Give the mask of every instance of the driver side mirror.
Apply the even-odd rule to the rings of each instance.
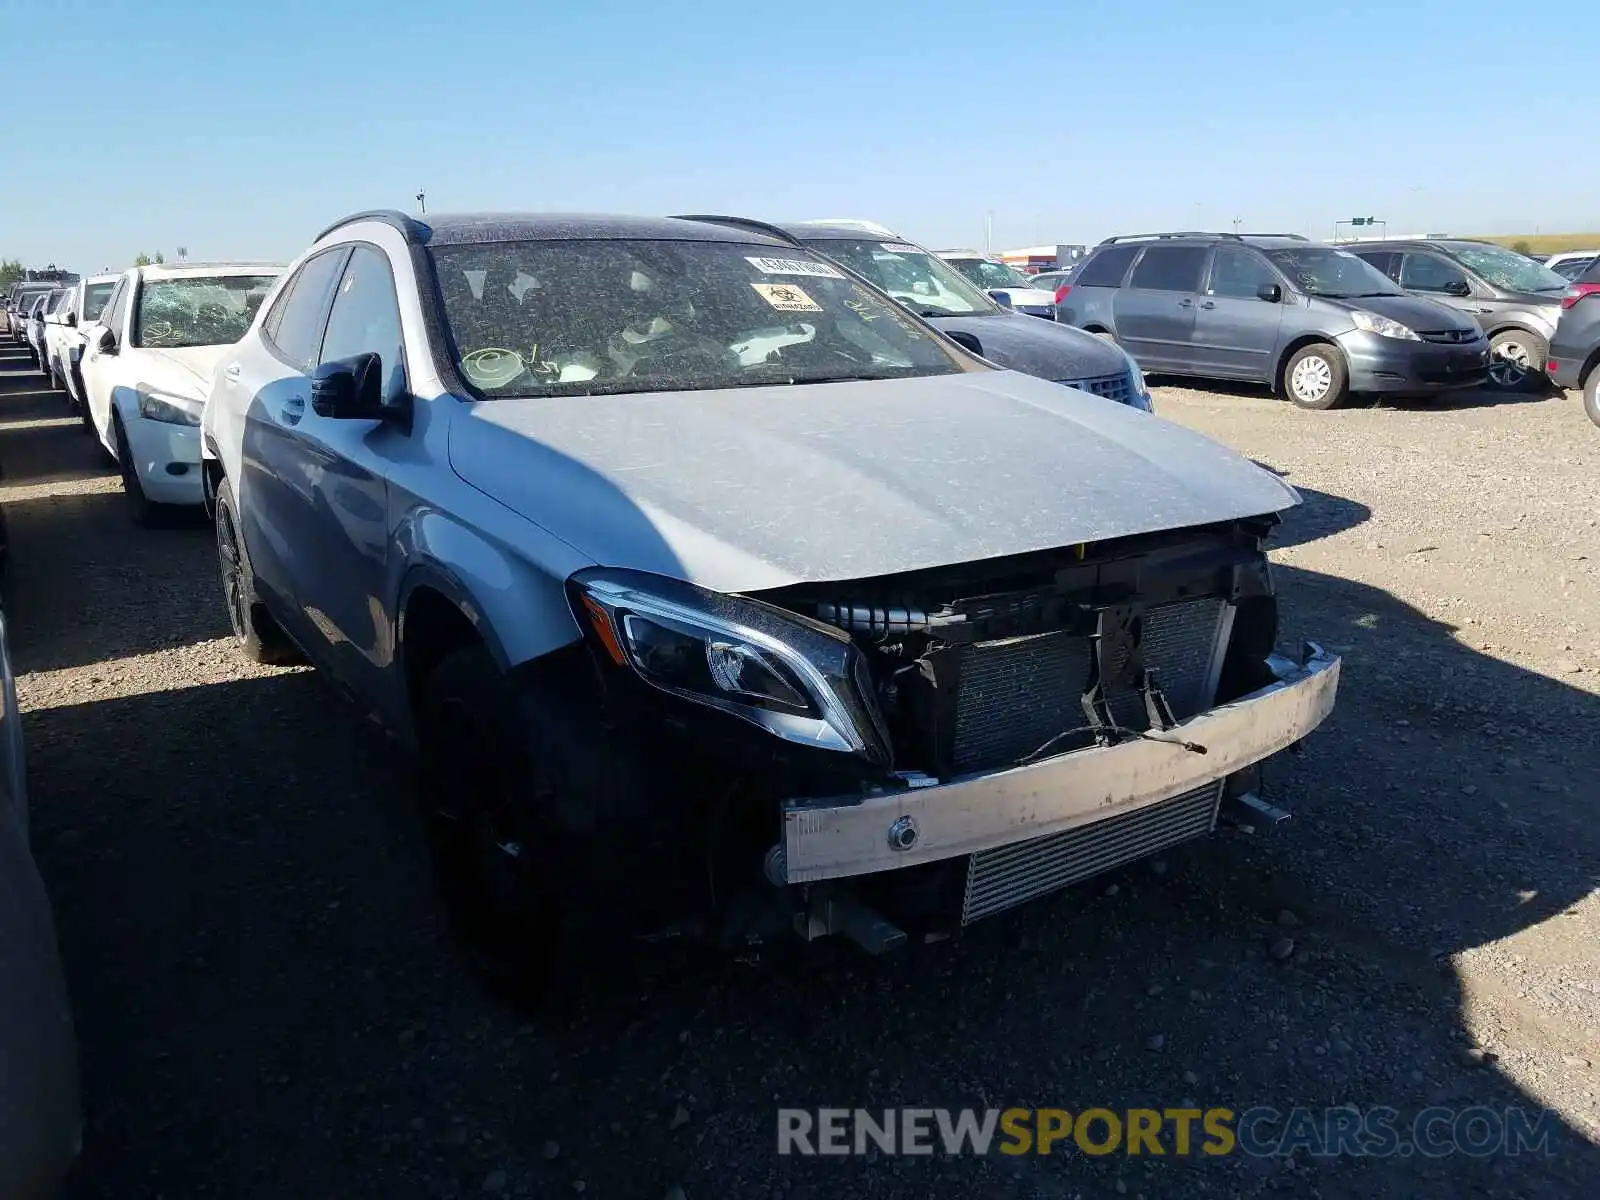
[[[981,341],[976,335],[964,330],[945,330],[946,336],[974,354],[983,357],[983,347]]]
[[[100,353],[109,354],[117,354],[117,344],[115,335],[110,328],[102,328],[97,337],[95,343],[96,348]]]
[[[61,323],[66,326],[71,327],[76,327],[78,323],[76,311],[69,310],[61,317]]]
[[[1009,292],[1002,290],[991,290],[987,294],[1004,308],[1010,310],[1014,309],[1012,298]]]
[[[1258,289],[1257,295],[1260,300],[1272,303],[1282,302],[1283,294],[1281,286],[1275,283],[1262,284]]]
[[[1443,285],[1441,292],[1456,297],[1464,298],[1472,296],[1472,290],[1469,283],[1463,279],[1449,281]]]
[[[380,355],[370,352],[320,364],[311,380],[311,406],[318,415],[334,419],[356,419],[379,420],[396,415],[396,410],[383,404],[383,367]]]

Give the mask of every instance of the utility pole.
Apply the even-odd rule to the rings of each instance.
[[[1242,218],[1237,216],[1233,220],[1234,233],[1237,237],[1242,222]]]
[[[425,190],[420,190],[416,195],[416,199],[419,203],[421,214],[425,215],[426,211],[425,196]]]
[[[993,211],[986,212],[985,223],[985,253],[992,253],[992,227]]]

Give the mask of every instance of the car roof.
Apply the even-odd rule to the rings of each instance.
[[[1299,235],[1284,233],[1228,233],[1195,231],[1181,232],[1121,235],[1107,238],[1094,247],[1096,251],[1111,246],[1178,244],[1214,245],[1219,244],[1242,244],[1267,249],[1323,245]]]
[[[231,261],[223,262],[165,264],[151,264],[135,268],[145,281],[179,278],[228,276],[233,275],[257,275],[265,273],[281,273],[287,265],[280,262],[259,262]]]
[[[86,284],[114,283],[121,278],[121,274],[99,274],[91,276],[84,280],[80,281]]]
[[[422,219],[392,210],[377,210],[353,214],[329,226],[316,236],[318,242],[347,225],[375,220],[396,228],[412,243],[436,246],[511,241],[635,239],[748,243],[775,246],[785,245],[784,240],[747,229],[679,218],[577,213],[486,212],[431,214]]]

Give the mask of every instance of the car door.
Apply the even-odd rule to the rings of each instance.
[[[1445,304],[1479,320],[1484,309],[1474,286],[1464,269],[1444,256],[1430,251],[1406,250],[1401,257],[1398,280],[1400,286],[1406,290]]]
[[[299,472],[300,455],[293,444],[297,426],[310,408],[310,376],[316,367],[333,293],[349,254],[348,245],[339,245],[307,258],[281,286],[259,332],[245,337],[223,361],[218,378],[217,402],[226,411],[214,420],[223,446],[223,465],[233,490],[242,534],[258,593],[296,642],[314,653],[316,636],[294,590],[294,556],[303,551],[295,536],[301,510],[310,500],[307,482]],[[230,447],[240,446],[238,461],[228,461]]]
[[[1145,369],[1163,367],[1182,370],[1192,365],[1192,338],[1195,322],[1197,296],[1208,252],[1205,245],[1156,245],[1146,246],[1126,285],[1115,297],[1113,310],[1118,340]]]
[[[110,416],[113,390],[118,385],[121,348],[125,340],[128,310],[131,304],[134,276],[130,272],[119,280],[99,322],[85,333],[87,340],[80,367],[86,411],[96,433],[104,444],[109,445]],[[101,347],[101,333],[108,330],[114,340],[109,347]]]
[[[309,404],[281,442],[285,473],[296,485],[285,493],[298,502],[283,531],[296,542],[288,582],[321,642],[309,648],[358,695],[378,705],[383,675],[392,660],[392,631],[384,607],[388,539],[387,466],[410,442],[408,430],[395,422],[373,418],[337,418],[320,414]],[[321,366],[369,354],[378,355],[383,403],[403,407],[409,388],[396,286],[387,255],[375,245],[355,243],[335,290],[318,359]]]
[[[1203,291],[1196,305],[1190,358],[1196,370],[1226,378],[1264,381],[1272,378],[1285,307],[1282,301],[1290,293],[1286,282],[1258,252],[1245,246],[1219,245],[1213,251]],[[1276,286],[1280,300],[1264,300],[1261,291]]]

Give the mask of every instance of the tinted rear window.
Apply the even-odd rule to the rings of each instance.
[[[1095,286],[1116,287],[1120,286],[1129,266],[1139,249],[1136,245],[1110,247],[1098,253],[1083,266],[1074,282],[1075,286]]]
[[[1580,277],[1580,281],[1585,282],[1593,282],[1600,283],[1600,258],[1597,258],[1590,263],[1588,267]]]
[[[1201,246],[1149,246],[1145,251],[1130,280],[1130,287],[1155,290],[1189,292],[1198,291],[1208,248]]]

